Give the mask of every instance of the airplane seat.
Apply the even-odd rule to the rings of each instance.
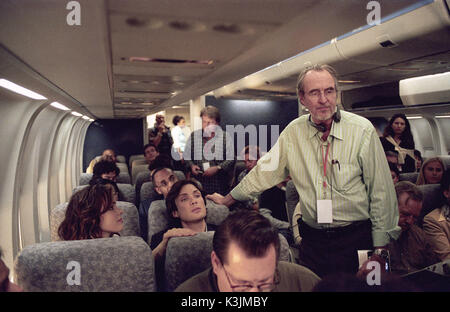
[[[211,253],[213,249],[213,242],[214,231],[209,231],[207,232],[199,233],[193,236],[185,237],[175,237],[170,239],[166,250],[165,269],[165,282],[167,291],[173,291],[182,283],[193,276],[211,267]],[[280,243],[280,261],[289,261],[289,247],[285,238],[279,233]]]
[[[143,164],[139,165],[136,165],[132,167],[132,171],[131,176],[133,186],[134,185],[136,184],[136,180],[139,173],[142,172],[149,172],[148,168],[148,164]]]
[[[131,186],[131,179],[129,174],[128,171],[121,171],[117,177],[116,178],[116,182],[119,183],[126,184],[130,184]]]
[[[26,292],[151,292],[156,291],[156,284],[154,274],[154,264],[149,246],[139,237],[113,237],[107,238],[39,243],[25,247],[17,257],[14,264],[15,272],[15,280]]]
[[[138,208],[141,200],[140,192],[141,192],[142,185],[146,182],[151,182],[151,178],[150,171],[146,170],[148,171],[143,171],[138,173],[136,179],[134,186],[135,186],[136,201],[136,205]]]
[[[183,171],[176,170],[172,171],[174,172],[174,175],[176,175],[179,181],[180,180],[186,180],[186,177]]]
[[[169,218],[167,214],[167,210],[165,200],[156,200],[151,203],[148,213],[148,242],[150,242],[153,235],[157,233],[166,229],[169,225]],[[229,213],[228,207],[221,205],[216,204],[213,202],[207,199],[206,202],[207,213],[206,222],[210,224],[218,225],[224,220],[225,220]]]
[[[134,205],[128,202],[118,201],[116,206],[122,210],[123,210],[122,218],[123,220],[123,229],[120,233],[121,237],[130,236],[136,236],[140,237],[140,230],[138,212]],[[50,218],[50,231],[52,241],[57,241],[61,240],[58,234],[58,229],[63,220],[64,220],[68,203],[67,202],[58,205],[51,211]]]
[[[92,179],[93,175],[92,173],[81,173],[80,176],[79,180],[79,184],[80,186],[83,185],[89,185],[89,181]]]
[[[166,252],[165,264],[164,265],[166,291],[172,292],[182,283],[193,276],[211,267],[211,253],[213,249],[213,241],[214,231],[197,233],[196,235],[188,237],[174,237],[169,240]]]
[[[122,170],[116,178],[116,182],[119,183],[127,184],[131,184],[131,179],[128,172],[122,172]],[[90,180],[92,179],[93,175],[92,173],[81,173],[80,176],[79,181],[79,185],[88,185]]]
[[[400,173],[399,177],[399,181],[407,181],[411,182],[415,184],[419,175],[419,173],[417,172],[409,172],[405,173]]]
[[[424,217],[433,210],[441,207],[445,204],[446,200],[443,195],[441,191],[440,184],[427,184],[423,185],[419,185],[418,188],[422,191],[423,195],[423,199],[422,210],[419,218],[417,222],[419,226],[422,226],[423,220]]]
[[[231,188],[234,188],[238,183],[238,178],[241,172],[245,170],[246,169],[245,164],[246,163],[242,160],[237,160],[235,163],[233,172],[233,176],[231,180]]]
[[[118,155],[116,156],[116,160],[118,163],[122,163],[126,165],[127,164],[126,161],[126,157],[123,155]]]
[[[142,184],[140,192],[140,202],[142,202],[148,199],[152,198],[156,198],[158,197],[158,193],[154,190],[153,183],[153,182],[149,181],[151,182],[146,182]]]
[[[134,187],[130,184],[117,183],[116,185],[118,186],[119,192],[119,199],[122,201],[132,203],[134,206],[136,198]],[[73,189],[72,194],[73,194],[88,186],[89,185],[79,185]]]
[[[119,168],[120,172],[120,173],[124,173],[129,174],[129,172],[127,164],[125,163],[116,162],[116,166]]]
[[[168,220],[169,220],[166,207],[165,200],[156,200],[151,203],[148,212],[148,220],[147,218],[148,226],[148,241],[150,245],[152,236],[157,233],[164,230],[168,227]]]
[[[130,155],[128,164],[131,169],[132,167],[133,161],[137,159],[145,159],[145,158],[144,154],[133,154],[135,155]]]

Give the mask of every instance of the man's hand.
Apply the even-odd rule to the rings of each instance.
[[[211,200],[217,204],[222,205],[229,207],[237,201],[229,194],[225,196],[222,195],[218,193],[213,193],[215,194],[207,195],[206,198]]]
[[[167,132],[167,130],[165,126],[165,123],[163,122],[159,124],[158,127],[158,132],[162,134],[166,132]]]
[[[196,176],[200,174],[202,171],[200,167],[196,165],[192,165],[191,168],[191,170],[192,174]]]
[[[208,177],[210,177],[215,175],[219,172],[219,168],[218,166],[214,166],[209,168],[204,172],[203,176]]]
[[[168,230],[163,236],[163,241],[167,242],[170,238],[175,237],[192,236],[196,234],[197,233],[191,230],[192,229],[184,228],[175,228]]]

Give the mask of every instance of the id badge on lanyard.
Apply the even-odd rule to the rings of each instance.
[[[327,163],[329,148],[331,144],[327,145],[326,155],[324,157],[323,149],[323,145],[322,148],[322,154],[324,173],[323,186],[324,190],[324,194],[323,199],[317,200],[317,222],[320,223],[332,223],[333,218],[332,217],[332,200],[330,199],[326,199],[326,191],[327,187],[326,178]]]

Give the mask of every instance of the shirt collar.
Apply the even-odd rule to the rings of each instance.
[[[340,122],[337,122],[333,121],[329,136],[330,137],[331,136],[337,139],[342,140],[344,140],[343,139],[342,119]],[[309,129],[308,138],[311,139],[320,131],[318,129],[314,127],[308,122],[308,127]],[[310,121],[310,116],[309,114],[308,121]]]

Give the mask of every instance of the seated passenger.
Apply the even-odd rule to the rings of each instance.
[[[421,155],[421,152],[418,150],[414,150],[414,154],[416,161],[416,172],[420,172],[420,168],[421,168],[423,163],[423,159]]]
[[[297,264],[279,261],[280,245],[279,236],[277,230],[273,228],[267,219],[255,211],[251,210],[239,210],[229,215],[216,230],[213,240],[213,250],[211,254],[212,268],[196,275],[181,284],[176,290],[180,292],[242,292],[257,291],[268,292],[272,291],[281,292],[311,291],[320,280],[318,276],[308,269]]]
[[[206,223],[206,203],[205,196],[200,186],[191,180],[184,180],[174,183],[166,197],[167,214],[170,218],[168,228],[155,234],[151,238],[150,246],[155,262],[155,272],[159,291],[164,290],[164,268],[165,252],[169,241],[172,237],[191,236],[200,232],[213,231],[217,228],[215,225]],[[159,185],[164,189],[173,182],[168,182],[169,185]]]
[[[152,163],[159,154],[159,150],[158,149],[154,144],[150,143],[144,146],[144,153],[145,159],[149,165]]]
[[[261,155],[259,147],[255,146],[246,146],[243,150],[242,152],[244,157],[244,162],[246,169],[241,172],[237,178],[237,182],[240,183],[245,176],[255,167]],[[258,196],[254,196],[251,200],[247,201],[245,204],[249,209],[252,209],[258,211],[259,209]]]
[[[398,182],[399,182],[399,177],[400,173],[396,164],[389,162],[388,163],[390,170],[394,185]]]
[[[172,187],[178,180],[177,176],[174,174],[173,170],[169,167],[160,167],[152,170],[152,179],[153,187],[156,193],[161,196],[149,198],[141,202],[139,206],[139,218],[141,233],[141,237],[147,242],[148,236],[148,211],[150,206],[152,202],[156,200],[165,199]]]
[[[0,248],[0,292],[22,292],[23,290],[21,287],[14,283],[9,280],[9,269],[6,265],[1,258],[2,258],[2,252]]]
[[[401,227],[402,231],[399,238],[395,241],[393,241],[386,246],[390,254],[391,268],[392,272],[400,275],[416,271],[433,264],[439,262],[439,260],[433,250],[423,230],[415,224],[417,219],[420,215],[422,207],[423,195],[421,191],[412,183],[407,181],[400,181],[395,186],[398,201],[399,215],[398,225]]]
[[[395,164],[395,166],[397,166],[398,171],[401,171],[402,167],[398,165],[398,152],[394,151],[385,151],[385,155],[388,162],[389,163]]]
[[[114,189],[114,191],[117,196],[117,200],[122,201],[124,200],[124,196],[120,191],[115,181],[115,176],[118,171],[108,171],[111,170],[116,170],[115,169],[119,170],[115,164],[111,162],[107,161],[101,161],[94,166],[94,174],[92,178],[89,182],[89,185],[101,184],[104,185],[111,185]],[[98,167],[96,166],[99,164],[101,165]]]
[[[425,216],[423,223],[423,229],[429,239],[434,251],[442,261],[450,259],[450,169],[447,169],[443,175],[441,182],[441,188],[443,195],[446,199],[446,203],[440,208],[434,210]]]
[[[86,168],[86,173],[93,173],[93,169],[96,163],[100,161],[101,160],[105,160],[110,161],[115,163],[116,161],[116,156],[114,150],[110,149],[105,149],[107,150],[104,150],[100,159],[97,157],[92,160],[89,165],[87,169]]]
[[[408,120],[404,114],[399,113],[392,116],[384,131],[383,135],[380,139],[381,142],[385,151],[398,151],[398,163],[401,167],[401,172],[415,172],[416,168],[414,153],[415,145],[413,136],[411,132],[411,128]]]
[[[120,172],[120,170],[117,166],[115,162],[113,162],[106,160],[101,160],[95,164],[93,170],[93,176],[91,180],[92,181],[94,181],[98,179],[105,179],[110,180],[114,182],[116,182],[118,176]],[[91,182],[94,183],[95,185],[95,182]]]
[[[123,211],[116,206],[116,202],[118,197],[114,187],[110,184],[95,184],[87,187],[73,194],[66,209],[65,218],[59,227],[58,234],[62,240],[79,240],[111,237],[116,234],[118,235],[123,228],[123,221],[121,216]]]
[[[273,187],[262,192],[258,197],[254,197],[252,201],[247,201],[247,206],[252,208],[255,210],[259,210],[259,208],[265,208],[270,211],[270,214],[275,218],[282,221],[288,222],[287,213],[285,207],[286,198],[285,189],[286,184],[290,179],[290,177]],[[246,146],[243,151],[246,170],[241,172],[238,178],[239,184],[242,180],[256,165],[261,156],[261,152],[257,146]]]
[[[442,161],[439,157],[434,157],[426,160],[423,164],[419,172],[419,175],[416,182],[416,185],[433,184],[439,184],[441,181],[443,173],[445,169],[444,163]]]

